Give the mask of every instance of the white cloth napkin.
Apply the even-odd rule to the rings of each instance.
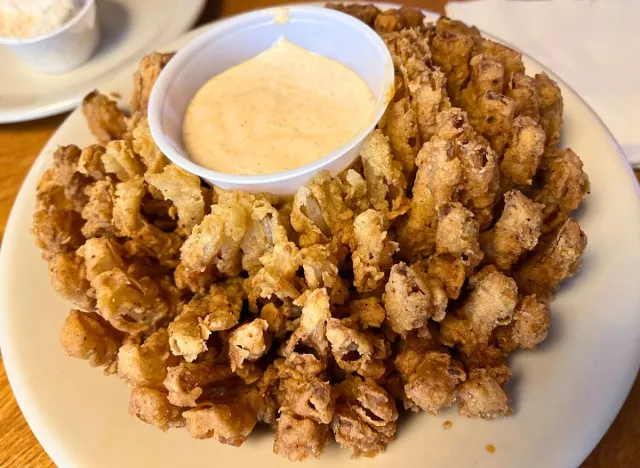
[[[506,41],[539,61],[563,79],[596,111],[614,135],[632,165],[640,167],[640,0],[474,0],[447,4],[446,13],[452,18],[461,20]]]

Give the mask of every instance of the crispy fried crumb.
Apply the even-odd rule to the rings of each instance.
[[[110,141],[122,139],[126,131],[126,126],[125,115],[117,106],[116,102],[94,90],[85,97],[82,104],[82,110],[91,131],[98,140],[100,144],[105,145]]]
[[[131,109],[133,113],[139,112],[146,114],[151,91],[160,73],[164,67],[173,56],[173,53],[161,53],[155,52],[146,56],[140,61],[138,70],[135,73],[133,79],[133,94],[131,100]]]
[[[105,373],[114,373],[118,349],[123,336],[98,315],[92,312],[84,312],[72,310],[63,325],[61,333],[61,342],[64,349],[70,356],[87,360],[92,367],[106,367]]]
[[[152,425],[165,432],[172,428],[179,427],[183,427],[185,424],[181,409],[168,402],[166,393],[158,389],[143,387],[134,387],[131,392],[131,397],[129,407],[129,414],[138,418],[142,421]]]

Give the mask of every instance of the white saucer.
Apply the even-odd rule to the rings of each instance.
[[[87,92],[95,88],[113,91],[109,86],[112,79],[127,64],[161,45],[167,44],[192,26],[200,14],[206,2],[202,0],[177,1],[173,0],[99,0],[97,4],[99,21],[102,32],[102,39],[98,49],[90,61],[80,67],[65,73],[54,75],[41,74],[31,70],[5,48],[0,47],[0,124],[30,120],[60,113],[75,107]]]

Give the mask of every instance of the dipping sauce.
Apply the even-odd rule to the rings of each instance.
[[[49,33],[61,26],[71,18],[76,11],[73,0],[0,0],[0,36],[25,39]]]
[[[183,142],[190,159],[198,165],[220,172],[243,175],[269,174],[294,169],[319,159],[346,143],[369,123],[375,107],[374,96],[364,80],[351,69],[333,60],[311,52],[286,40],[282,39],[267,51],[212,78],[197,92],[187,109],[183,125]]]

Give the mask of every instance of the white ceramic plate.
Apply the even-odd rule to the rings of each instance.
[[[577,215],[589,241],[582,271],[572,280],[565,283],[552,308],[551,335],[537,353],[516,352],[511,362],[514,376],[509,392],[514,399],[514,417],[488,422],[459,417],[453,408],[437,417],[416,413],[400,422],[397,436],[385,453],[371,460],[350,461],[348,452],[330,444],[322,458],[305,462],[304,467],[420,467],[576,467],[599,441],[620,408],[637,373],[640,360],[640,292],[637,283],[640,273],[640,201],[635,179],[612,137],[599,119],[571,89],[560,83],[565,102],[563,144],[571,146],[582,158],[592,181],[592,193]],[[49,286],[47,267],[29,234],[37,179],[50,164],[52,151],[60,144],[88,145],[93,140],[79,111],[75,111],[60,128],[39,157],[21,189],[9,221],[0,258],[0,338],[6,369],[17,400],[33,431],[53,460],[61,467],[161,467],[259,466],[263,468],[287,465],[286,461],[272,453],[273,435],[266,430],[255,432],[241,448],[226,447],[212,440],[196,441],[184,430],[173,430],[166,434],[127,415],[128,389],[118,377],[106,377],[83,361],[67,358],[58,341],[59,329],[70,307]],[[131,68],[127,68],[112,82],[121,90],[129,89]],[[537,62],[524,58],[529,74],[543,69]],[[178,47],[197,35],[195,30],[169,47]],[[441,423],[449,419],[454,426],[446,432]],[[491,455],[485,449],[486,444],[493,444],[497,451]]]
[[[0,46],[0,62],[2,69],[0,76],[0,124],[35,119],[63,112],[75,107],[90,90],[98,87],[110,92],[112,80],[127,64],[148,52],[173,40],[193,25],[205,4],[205,0],[176,1],[172,0],[97,0],[98,18],[102,33],[102,38],[98,49],[87,63],[71,71],[54,75],[41,74],[32,70],[11,54],[8,49]]]

